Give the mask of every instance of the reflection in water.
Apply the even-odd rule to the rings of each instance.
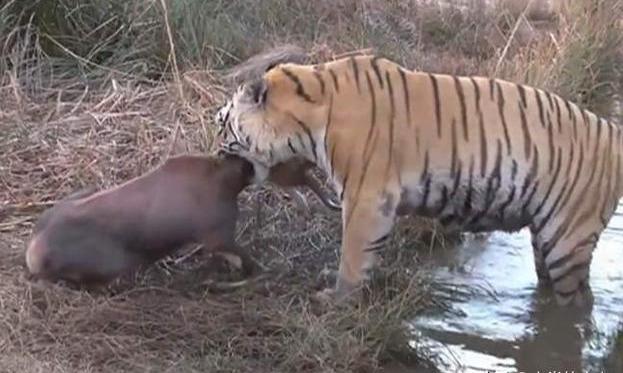
[[[593,308],[581,309],[556,306],[551,289],[538,288],[532,256],[529,233],[525,230],[515,234],[495,233],[484,239],[470,239],[459,249],[434,254],[430,261],[439,282],[456,284],[460,288],[470,288],[469,295],[451,300],[451,309],[442,314],[438,312],[420,317],[413,322],[414,329],[430,347],[439,352],[440,368],[443,372],[550,372],[600,372],[620,372],[612,366],[602,366],[612,351],[616,337],[623,329],[623,205],[619,205],[617,212],[599,241],[592,263],[590,283],[594,299]]]

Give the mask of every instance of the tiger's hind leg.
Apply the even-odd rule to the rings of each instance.
[[[581,307],[590,305],[592,298],[589,282],[589,274],[593,251],[596,245],[601,230],[597,232],[593,231],[589,232],[585,229],[564,229],[564,227],[545,227],[534,237],[533,242],[535,255],[543,255],[540,259],[535,258],[535,263],[541,261],[541,266],[536,268],[540,283],[546,282],[552,286],[557,303],[562,306],[573,305]],[[559,235],[562,230],[563,236]]]
[[[547,285],[551,284],[551,279],[545,263],[545,259],[544,254],[542,250],[542,245],[539,245],[535,239],[536,235],[535,234],[532,241],[534,261],[535,269],[539,285]]]
[[[324,301],[333,301],[340,302],[358,290],[363,281],[367,279],[369,270],[373,267],[377,259],[378,252],[384,248],[393,227],[398,199],[386,193],[381,193],[380,197],[370,198],[360,198],[355,205],[347,203],[342,213],[343,227],[340,262],[335,287],[326,289],[320,292],[317,297]]]

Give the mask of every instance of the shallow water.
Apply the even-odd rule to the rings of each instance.
[[[429,258],[436,280],[447,288],[460,290],[449,297],[450,310],[442,312],[435,311],[414,320],[412,324],[419,342],[430,347],[438,359],[439,370],[445,372],[623,372],[622,357],[615,351],[614,344],[618,334],[623,333],[623,204],[619,204],[617,211],[601,237],[593,257],[590,282],[594,298],[593,308],[583,312],[576,309],[556,307],[551,291],[537,288],[529,231],[514,233],[494,233],[485,238],[471,238],[465,241],[458,250],[447,250],[435,253]]]

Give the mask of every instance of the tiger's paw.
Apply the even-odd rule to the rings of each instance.
[[[322,290],[317,292],[312,296],[312,300],[325,310],[328,308],[338,306],[351,306],[358,300],[359,292],[359,287],[349,282],[342,279],[338,275],[335,287],[326,287]]]
[[[594,301],[594,297],[592,292],[590,288],[581,288],[576,291],[573,295],[569,296],[565,296],[555,293],[555,298],[556,304],[560,307],[572,307],[580,309],[592,309]]]

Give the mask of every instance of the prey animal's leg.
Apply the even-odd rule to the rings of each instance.
[[[236,244],[235,237],[236,217],[232,216],[229,221],[223,219],[217,227],[211,227],[205,230],[203,234],[202,242],[205,250],[213,255],[221,258],[240,271],[246,276],[253,274],[257,269],[257,263],[252,259],[247,250],[240,247]]]
[[[234,267],[242,272],[244,276],[249,276],[255,273],[258,269],[256,262],[252,259],[248,252],[235,244],[232,244],[226,247],[217,247],[214,251],[214,255],[218,256],[224,259]]]

